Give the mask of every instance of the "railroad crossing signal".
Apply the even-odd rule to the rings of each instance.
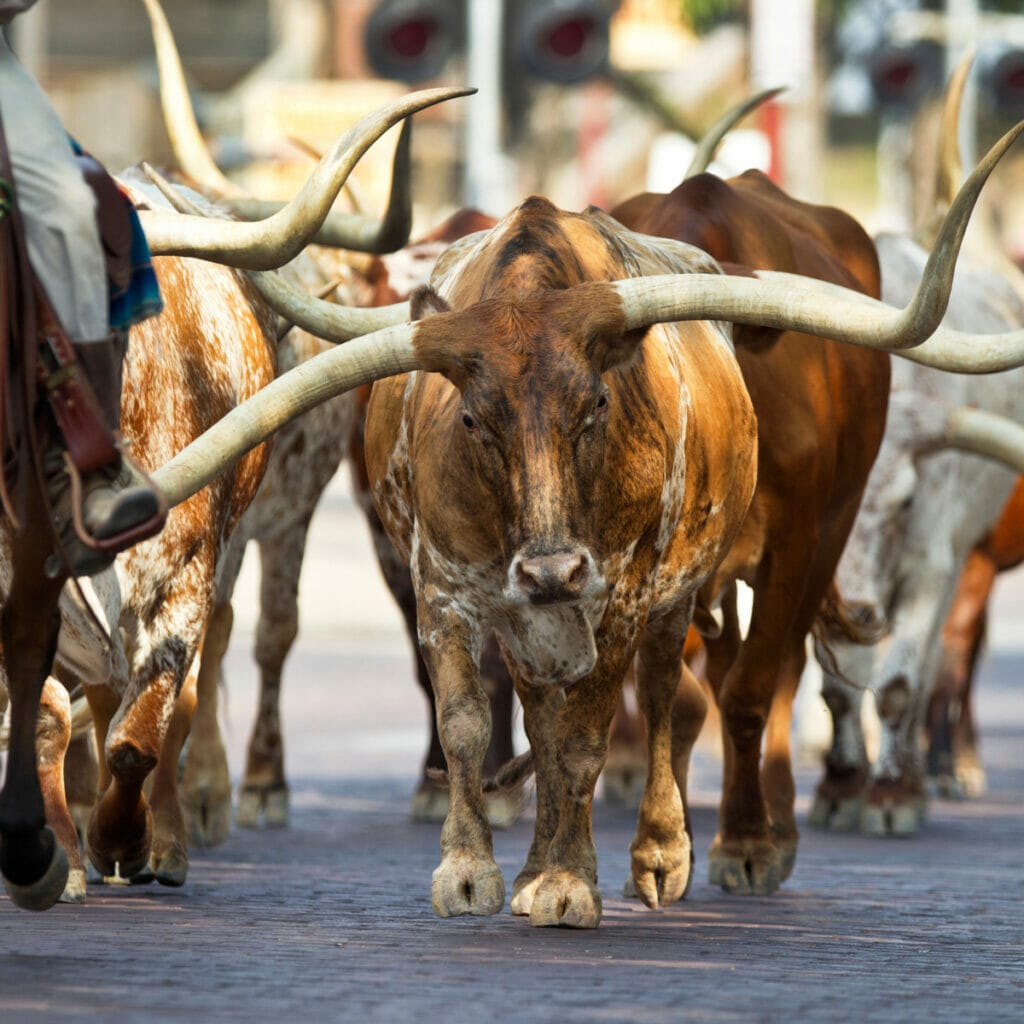
[[[609,22],[618,0],[507,0],[505,18],[506,52],[519,74],[525,73],[544,80],[565,84],[579,83],[605,70],[609,47]],[[473,0],[380,0],[366,22],[365,42],[368,61],[378,75],[415,84],[438,76],[451,57],[465,46],[466,4]]]

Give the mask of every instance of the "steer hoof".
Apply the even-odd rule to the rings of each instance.
[[[431,893],[433,907],[437,916],[448,917],[470,914],[483,916],[496,914],[502,909],[505,899],[505,889],[500,870],[492,860],[476,859],[464,856],[450,856],[445,858],[433,874]]]
[[[71,904],[82,904],[86,902],[87,880],[85,868],[70,869],[67,882],[59,898],[59,902]]]
[[[882,806],[870,805],[863,808],[860,821],[860,827],[863,834],[876,837],[886,837],[907,838],[915,836],[919,831],[923,818],[918,809],[911,805]]]
[[[874,785],[866,800],[861,812],[860,829],[866,835],[882,837],[910,837],[916,835],[924,820],[926,803],[923,793],[896,782],[882,780]]]
[[[842,799],[832,799],[819,795],[815,799],[808,816],[808,824],[812,826],[838,832],[852,832],[858,828],[863,802],[860,796]]]
[[[412,821],[426,823],[443,823],[448,813],[449,797],[447,789],[439,788],[428,780],[422,782],[414,794],[410,806],[410,817]]]
[[[447,788],[440,788],[428,781],[424,781],[414,794],[410,806],[410,819],[415,822],[442,824],[447,816],[449,807],[449,794]],[[495,792],[485,794],[484,800],[487,819],[492,828],[505,829],[516,823],[522,815],[524,800],[522,793]]]
[[[633,884],[633,895],[639,897],[645,905],[652,909],[657,909],[686,897],[692,880],[693,852],[688,839],[671,845],[649,843],[635,844],[631,854],[631,880]]]
[[[4,887],[11,900],[19,907],[26,910],[43,911],[53,906],[60,898],[66,887],[69,876],[69,864],[66,852],[54,838],[49,826],[43,826],[53,841],[53,851],[49,865],[40,878],[34,883],[23,885],[4,880]]]
[[[561,926],[575,928],[597,928],[602,915],[602,900],[599,890],[588,881],[565,871],[560,871],[554,874],[546,873],[534,896],[530,912],[530,922],[532,926],[541,927]]]
[[[115,877],[128,879],[142,871],[148,860],[152,837],[153,824],[151,811],[146,807],[141,809],[134,819],[122,829],[108,836],[100,824],[95,811],[87,832],[86,852],[89,859],[104,878]]]
[[[219,845],[226,841],[230,832],[231,814],[231,794],[230,789],[224,792],[203,788],[182,794],[182,804],[189,826],[190,841],[193,846],[205,848]]]
[[[242,828],[256,828],[260,827],[275,828],[287,827],[289,823],[289,792],[286,784],[279,784],[271,786],[243,786],[239,793],[238,807],[236,813],[236,823]]]
[[[155,842],[145,867],[131,878],[132,884],[144,884],[155,881],[164,886],[177,887],[184,885],[187,877],[189,861],[187,851],[181,842],[174,840],[159,844]]]
[[[615,758],[610,753],[609,760],[602,773],[604,801],[631,809],[639,808],[645,790],[647,769],[646,757],[642,755],[631,757],[626,756]]]
[[[510,906],[512,914],[525,917],[531,913],[531,909],[536,892],[544,878],[543,873],[528,873],[524,871],[516,879],[513,885],[513,895]]]
[[[783,879],[782,859],[778,850],[770,841],[762,840],[723,841],[717,836],[709,854],[709,880],[711,884],[718,885],[726,892],[739,895],[769,895],[778,889]]]

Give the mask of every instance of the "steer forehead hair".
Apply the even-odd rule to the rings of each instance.
[[[471,235],[453,244],[438,261],[431,277],[431,285],[456,308],[464,308],[486,297],[521,294],[525,291],[571,288],[586,281],[607,281],[659,273],[723,273],[722,269],[712,257],[694,246],[671,239],[657,238],[632,232],[594,206],[578,214],[560,210],[544,198],[532,197],[508,214],[493,229]]]

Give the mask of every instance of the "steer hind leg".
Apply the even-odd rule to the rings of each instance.
[[[266,827],[286,827],[289,819],[289,793],[285,775],[280,699],[284,663],[298,634],[298,588],[310,521],[308,517],[276,536],[260,543],[261,582],[260,587],[260,614],[256,637],[255,656],[260,672],[260,691],[257,715],[249,742],[245,773],[240,791],[237,820],[242,827],[256,827],[262,822]]]
[[[818,660],[823,666],[822,695],[832,719],[832,741],[824,759],[824,773],[816,787],[808,822],[812,826],[840,831],[852,831],[859,826],[869,768],[867,750],[861,721],[864,687],[870,682],[874,655],[871,648],[843,644],[841,661],[835,666],[846,679],[830,669],[827,652],[819,651]]]
[[[214,607],[204,636],[197,672],[186,684],[177,705],[184,714],[189,704],[182,705],[183,699],[194,706],[181,786],[181,800],[187,819],[191,844],[200,847],[215,846],[225,841],[230,831],[232,791],[226,753],[220,731],[218,709],[222,664],[230,639],[233,621],[233,610],[229,599],[222,597]]]
[[[783,856],[774,837],[761,779],[761,750],[763,736],[785,657],[792,657],[797,611],[793,605],[804,589],[803,572],[786,577],[781,551],[754,588],[755,596],[750,628],[736,658],[715,690],[722,716],[724,753],[723,792],[719,816],[719,830],[709,854],[710,881],[731,893],[765,895],[776,890],[784,878]]]
[[[632,878],[636,892],[647,906],[657,908],[685,897],[690,886],[693,858],[692,833],[689,828],[684,803],[686,772],[690,752],[702,725],[707,706],[699,686],[683,663],[682,652],[693,603],[647,625],[640,643],[636,693],[647,724],[647,773],[635,837],[631,845]],[[682,773],[682,789],[677,783],[674,769],[678,766]]]
[[[529,683],[513,670],[513,679],[524,710],[524,724],[533,760],[536,791],[536,811],[534,835],[525,865],[514,881],[511,908],[513,914],[529,916],[537,889],[542,881],[549,847],[557,828],[562,794],[562,786],[556,751],[556,727],[558,711],[564,702],[563,691],[550,685]]]
[[[150,803],[153,815],[153,836],[150,854],[146,868],[132,879],[133,883],[155,881],[163,885],[178,887],[184,884],[188,870],[188,830],[178,791],[178,775],[181,752],[188,737],[196,706],[196,669],[194,665],[178,698],[164,739],[159,761],[151,779]]]
[[[72,903],[83,903],[86,897],[86,874],[79,850],[78,834],[67,803],[64,774],[65,758],[71,739],[71,700],[65,687],[51,677],[45,683],[40,703],[36,743],[38,772],[43,796],[47,822],[67,857],[69,868],[68,878],[59,902]]]

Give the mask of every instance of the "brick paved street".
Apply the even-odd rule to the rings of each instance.
[[[314,536],[314,556],[303,590],[304,632],[286,668],[285,726],[294,820],[286,832],[234,832],[224,847],[195,853],[186,887],[90,888],[88,905],[29,915],[0,900],[0,1023],[62,1021],[286,1021],[290,1016],[329,1021],[706,1021],[1024,1021],[1024,622],[1019,581],[1004,586],[994,633],[997,648],[980,683],[980,719],[991,792],[973,803],[935,803],[922,837],[912,841],[879,841],[804,831],[796,871],[780,893],[765,899],[732,898],[707,884],[705,855],[714,831],[719,766],[711,753],[701,752],[693,780],[698,871],[689,901],[656,914],[620,897],[634,820],[629,812],[598,805],[595,823],[606,916],[598,932],[537,930],[506,912],[492,919],[436,920],[429,904],[430,875],[438,859],[437,828],[407,822],[407,806],[423,744],[425,716],[397,620],[377,588],[362,529],[341,489],[330,496]],[[255,691],[249,648],[252,610],[240,601],[238,634],[227,665],[229,757],[237,780]],[[509,884],[525,858],[532,822],[496,835],[496,856]],[[815,773],[809,763],[799,769],[799,811],[805,815]]]

